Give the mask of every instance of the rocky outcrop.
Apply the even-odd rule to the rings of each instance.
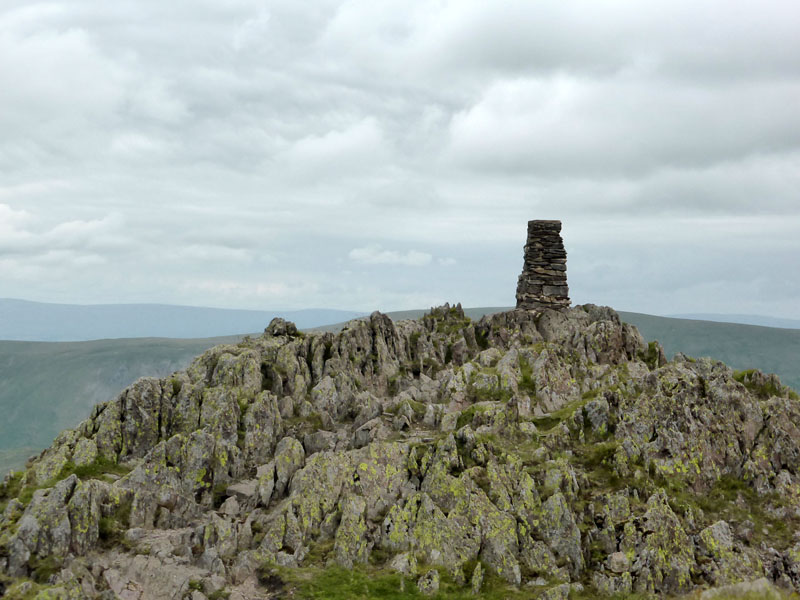
[[[462,586],[465,593],[518,587],[544,598],[565,598],[583,591],[593,597],[623,593],[672,595],[765,579],[761,585],[800,589],[800,544],[793,533],[800,524],[800,404],[795,393],[763,374],[749,373],[746,379],[717,361],[679,356],[668,362],[657,343],[648,344],[611,309],[589,305],[561,310],[518,310],[470,321],[459,307],[444,306],[415,321],[393,322],[380,312],[350,323],[339,333],[302,334],[292,324],[276,319],[262,336],[207,351],[185,371],[162,379],[142,379],[96,410],[75,429],[63,433],[21,473],[8,477],[0,489],[0,586],[8,598],[268,598],[282,590],[313,598],[315,577],[331,586],[344,568],[352,579],[370,568],[362,585],[390,586],[432,594]]]
[[[560,234],[562,222],[553,220],[533,220],[528,222],[527,242],[524,248],[524,260],[523,271],[519,277],[516,295],[517,302],[516,307],[523,310],[562,309],[569,307],[570,303],[566,273],[566,254]]]

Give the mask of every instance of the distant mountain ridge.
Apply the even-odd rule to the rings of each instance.
[[[80,305],[43,303],[14,299],[0,299],[0,340],[29,341],[83,341],[103,339],[158,337],[175,338],[205,338],[249,333],[262,331],[275,316],[295,322],[299,328],[308,328],[354,318],[365,314],[357,311],[326,309],[309,309],[286,311],[243,310],[157,304],[114,304]]]
[[[800,320],[794,319],[770,317],[761,315],[739,314],[699,313],[692,313],[690,314],[679,314],[667,315],[667,317],[674,318],[698,320],[728,323],[734,323],[778,328],[795,329],[800,329]]]

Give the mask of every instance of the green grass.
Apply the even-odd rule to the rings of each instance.
[[[756,373],[756,369],[743,370],[735,371],[733,376],[735,380],[741,383],[750,391],[762,399],[766,399],[772,396],[783,396],[783,388],[777,385],[771,381],[761,384],[756,383],[753,379],[754,374]]]
[[[521,373],[521,377],[518,386],[520,391],[528,394],[531,398],[535,398],[537,390],[535,382],[532,377],[533,371],[532,367],[528,363],[521,355],[518,360]]]
[[[565,419],[572,416],[575,411],[583,406],[588,401],[584,397],[566,405],[560,409],[552,412],[546,415],[534,417],[531,420],[541,432],[545,433],[551,431]]]
[[[18,497],[22,489],[22,482],[23,472],[18,471],[11,474],[9,478],[2,483],[0,483],[0,512],[4,511],[7,505],[9,500]]]
[[[126,500],[119,505],[114,511],[112,515],[100,518],[99,523],[99,544],[105,548],[129,548],[129,542],[125,539],[124,534],[130,525],[130,515],[132,507],[132,500]]]
[[[463,600],[477,598],[471,592],[469,582],[472,572],[464,573],[468,582],[464,585],[457,585],[445,571],[440,569],[440,591],[431,597],[420,593],[416,586],[416,579],[382,569],[363,567],[356,567],[350,570],[337,566],[290,569],[265,565],[259,571],[260,582],[269,590],[275,592],[286,591],[290,597],[305,600],[399,600],[411,598],[430,598],[434,600]],[[517,589],[485,570],[484,584],[479,597],[489,600],[532,598],[531,590]],[[419,568],[423,573],[426,568]]]
[[[61,561],[57,560],[52,556],[41,558],[34,555],[29,559],[29,563],[31,570],[31,579],[37,583],[42,584],[47,584],[52,576],[56,574],[60,571],[62,565]]]
[[[659,361],[658,342],[652,341],[648,343],[647,351],[642,354],[641,358],[648,366],[652,370],[657,369],[659,365]]]
[[[77,466],[69,460],[57,475],[51,479],[40,484],[22,486],[21,482],[22,472],[15,473],[10,483],[0,489],[0,505],[4,507],[8,500],[15,497],[24,505],[29,504],[33,497],[35,491],[52,487],[58,482],[74,474],[81,480],[94,479],[101,479],[108,480],[104,476],[109,474],[122,475],[129,473],[131,468],[121,465],[99,456],[94,462],[86,465]]]

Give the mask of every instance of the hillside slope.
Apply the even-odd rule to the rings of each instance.
[[[335,333],[304,334],[282,320],[273,321],[264,336],[208,350],[182,372],[164,379],[144,378],[92,412],[76,429],[66,431],[22,473],[6,479],[0,491],[0,585],[8,597],[71,598],[388,598],[420,596],[567,599],[630,594],[680,595],[712,586],[732,595],[741,582],[770,594],[770,585],[800,589],[800,542],[793,536],[800,523],[800,410],[797,394],[759,371],[741,373],[711,359],[665,358],[664,351],[609,309],[588,305],[561,312],[510,311],[472,322],[459,308],[439,307],[420,320],[395,322],[378,312]]]
[[[0,341],[0,411],[4,415],[0,422],[0,451],[17,450],[23,447],[42,448],[50,444],[60,430],[73,426],[97,404],[113,398],[123,388],[143,376],[164,376],[187,366],[194,357],[214,345],[239,341],[241,335],[219,338],[182,340],[153,338],[64,343],[18,342]]]
[[[0,340],[39,341],[82,341],[104,339],[156,337],[173,338],[206,338],[261,331],[272,318],[279,317],[292,320],[303,328],[351,319],[364,313],[329,309],[312,309],[285,311],[240,310],[171,305],[147,304],[82,305],[41,303],[14,299],[0,299]]]

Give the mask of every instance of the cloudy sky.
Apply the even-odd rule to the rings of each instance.
[[[153,302],[241,308],[406,309],[458,300],[470,306],[513,305],[528,218],[562,219],[572,300],[655,314],[690,312],[756,313],[800,319],[800,5],[795,1],[536,2],[451,0],[396,1],[122,0],[3,0],[0,10],[0,297],[75,303]]]

